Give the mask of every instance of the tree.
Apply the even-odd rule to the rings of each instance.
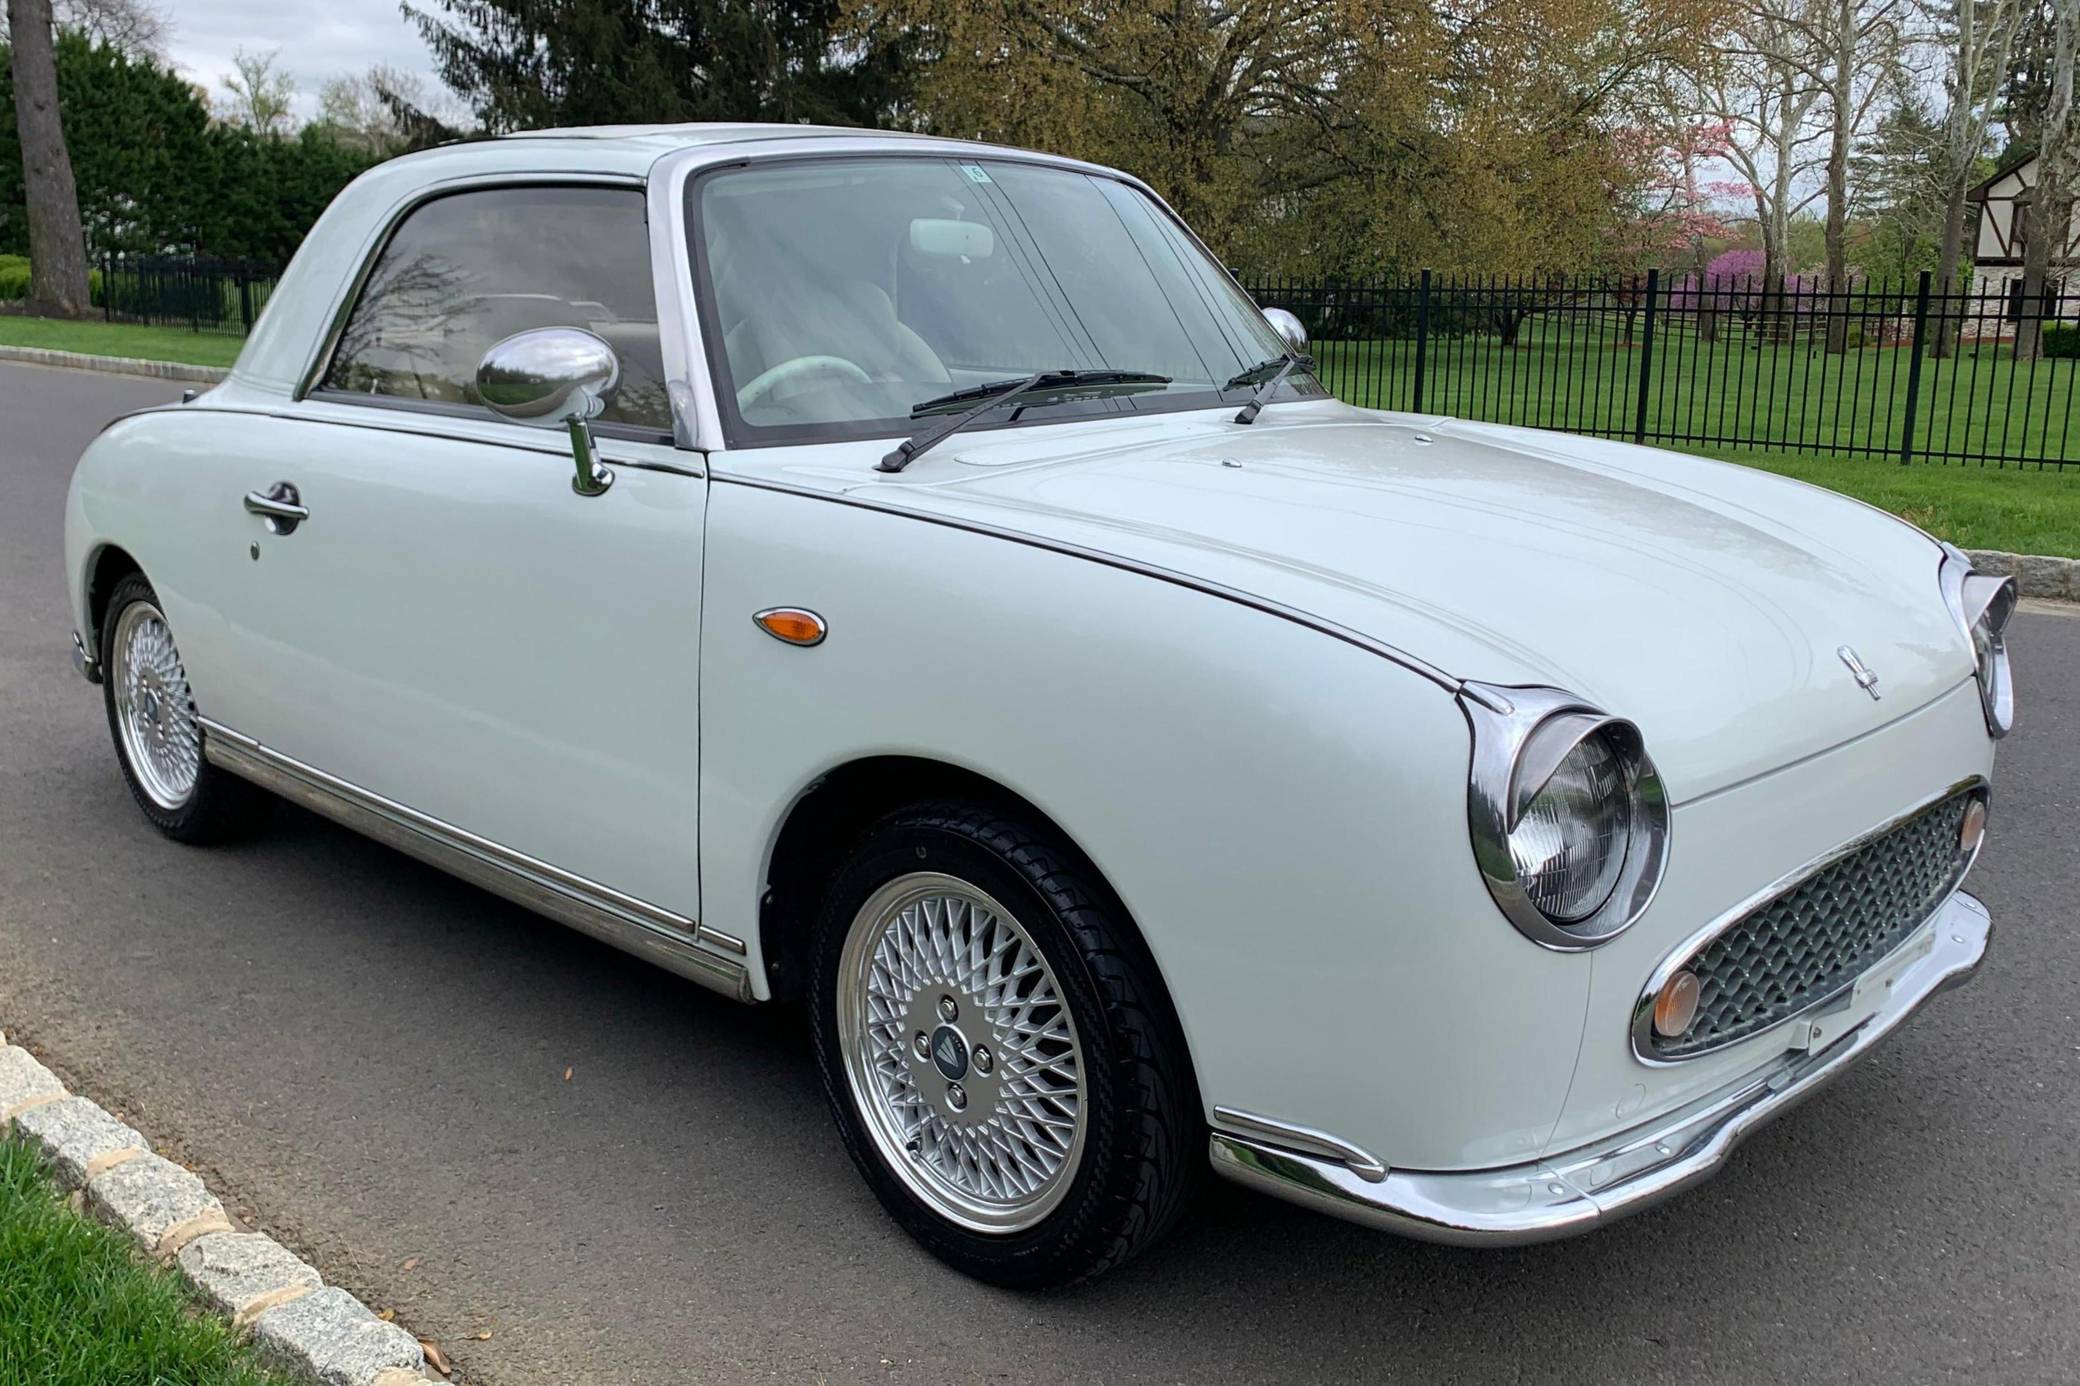
[[[328,127],[312,126],[293,137],[270,136],[212,121],[202,93],[172,70],[75,33],[64,33],[55,45],[59,104],[72,149],[77,201],[91,254],[204,254],[282,264],[333,195],[376,157],[335,138]],[[27,229],[22,215],[23,165],[11,128],[0,126],[0,253],[26,249]],[[12,100],[6,76],[5,49],[0,53],[0,105]]]
[[[1055,149],[1120,165],[1148,179],[1221,252],[1267,269],[1371,273],[1415,262],[1546,271],[1599,264],[1634,201],[1636,111],[1651,71],[1696,46],[1722,0],[1523,0],[1508,5],[1384,0],[1093,0],[853,0],[843,38],[907,53],[915,65],[914,97],[897,115],[912,128]]]
[[[1879,264],[1888,276],[1903,277],[1921,269],[1938,269],[1945,230],[1947,170],[1939,156],[1945,136],[1945,117],[1929,108],[1923,95],[1912,83],[1902,82],[1870,135],[1860,143],[1850,166],[1861,220],[1870,240],[1866,270]]]
[[[142,57],[159,54],[165,49],[169,28],[164,15],[146,0],[56,0],[52,8],[55,27],[60,33],[77,32],[120,49],[132,56]],[[8,42],[8,26],[0,22],[0,42]]]
[[[1894,84],[1906,39],[1902,18],[1907,0],[1765,0],[1761,10],[1788,40],[1777,50],[1785,63],[1802,76],[1823,99],[1827,116],[1828,149],[1825,159],[1825,237],[1826,285],[1831,292],[1842,293],[1848,286],[1846,241],[1851,199],[1849,176],[1852,152],[1877,102]],[[1828,314],[1826,350],[1838,354],[1846,350],[1848,315]]]
[[[23,159],[31,269],[28,303],[31,312],[68,317],[82,315],[90,305],[90,290],[76,188],[60,110],[50,0],[8,0],[11,47],[10,67],[19,141]]]
[[[281,135],[288,131],[296,88],[292,76],[276,70],[279,49],[251,55],[241,47],[234,53],[234,73],[222,79],[222,86],[230,95],[228,118],[261,135]]]
[[[895,106],[902,72],[900,55],[876,48],[840,47],[831,38],[840,0],[429,0],[424,6],[408,1],[401,7],[431,47],[440,77],[493,133],[555,125],[698,120],[758,120],[873,126]]]
[[[1728,41],[1732,59],[1720,81],[1703,84],[1704,108],[1731,128],[1726,155],[1750,186],[1765,256],[1765,281],[1776,286],[1785,272],[1792,220],[1805,206],[1825,199],[1824,252],[1828,287],[1838,293],[1848,286],[1847,239],[1852,206],[1851,165],[1855,150],[1881,100],[1896,89],[1907,37],[1903,16],[1908,0],[1749,0]],[[1826,348],[1834,353],[1847,349],[1847,316],[1829,315]],[[1822,176],[1818,188],[1810,186],[1815,172]],[[1813,149],[1825,137],[1825,154]]]
[[[191,237],[201,199],[197,185],[211,164],[206,148],[207,115],[191,85],[152,62],[76,33],[60,33],[55,52],[60,107],[71,148],[77,200],[88,249],[97,255],[160,250]],[[18,147],[0,138],[0,251],[19,242],[6,222],[21,166]]]
[[[2010,65],[2014,43],[2027,10],[2023,0],[1934,0],[1928,11],[1948,58],[1944,82],[1946,101],[1939,138],[1930,144],[1941,197],[1940,245],[1934,269],[1934,278],[1946,295],[1956,288],[1963,257],[1968,191],[1977,180],[1985,153],[1997,94]],[[1942,314],[1930,348],[1937,357],[1951,356],[1963,318]]]
[[[417,75],[378,62],[360,74],[344,74],[326,81],[319,90],[317,123],[329,129],[339,142],[382,159],[413,147],[427,123],[432,123],[452,138],[452,116],[442,108],[446,103],[427,94],[426,85]]]
[[[2080,140],[2074,127],[2074,91],[2076,47],[2080,47],[2080,0],[2053,0],[2043,26],[2044,66],[2048,80],[2035,136],[2039,175],[2028,202],[2017,209],[2024,222],[2024,269],[2021,292],[2025,310],[2017,321],[2013,350],[2016,360],[2034,359],[2040,352],[2042,322],[2037,306],[2045,302],[2045,290],[2053,256],[2064,258],[2070,240],[2075,190],[2080,188]]]
[[[1803,38],[1787,7],[1798,0],[1785,0],[1780,6],[1757,6],[1737,20],[1721,67],[1696,82],[1696,106],[1725,127],[1724,155],[1750,192],[1763,254],[1765,286],[1780,286],[1787,269],[1791,220],[1821,194],[1809,187],[1810,175],[1822,165],[1813,148],[1821,133],[1813,125],[1813,112],[1825,93],[1807,74],[1802,52]]]

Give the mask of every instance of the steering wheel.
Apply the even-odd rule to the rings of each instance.
[[[853,383],[871,383],[871,378],[865,370],[850,360],[830,355],[805,355],[780,362],[762,372],[737,391],[739,409],[747,409],[759,402],[781,385],[802,377],[823,373],[838,375]]]

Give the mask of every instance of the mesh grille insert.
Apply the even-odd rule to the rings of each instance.
[[[1745,1039],[1831,996],[1890,953],[1928,919],[1954,887],[1969,859],[1958,847],[1963,814],[1975,791],[1966,791],[1933,806],[1862,845],[1752,911],[1701,949],[1688,965],[1700,981],[1699,1006],[1690,1030],[1678,1038],[1651,1037],[1654,1055],[1668,1059],[1686,1056]]]

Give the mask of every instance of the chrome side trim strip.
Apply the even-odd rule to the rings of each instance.
[[[1444,1172],[1391,1170],[1381,1182],[1363,1180],[1341,1162],[1278,1144],[1215,1130],[1210,1137],[1210,1159],[1218,1174],[1285,1200],[1337,1217],[1423,1240],[1462,1245],[1510,1245],[1554,1240],[1644,1209],[1716,1173],[1744,1137],[1837,1078],[1936,995],[1967,980],[1985,959],[1993,924],[1980,902],[1959,891],[1932,922],[1934,946],[1897,975],[1883,1007],[1824,1051],[1790,1053],[1683,1109],[1584,1147],[1533,1163],[1497,1169]]]
[[[753,999],[742,940],[508,848],[297,761],[219,723],[204,719],[204,754],[211,764],[251,781],[397,849],[585,933],[743,1002]]]
[[[929,513],[905,506],[851,494],[841,494],[771,480],[713,471],[711,458],[710,480],[869,510],[1062,554],[1194,590],[1304,626],[1386,659],[1455,693],[1460,692],[1462,681],[1426,661],[1351,628],[1283,603],[1158,565],[1065,541],[1052,539],[981,522]]]
[[[1971,775],[1922,800],[1892,818],[1817,857],[1763,887],[1683,940],[1663,958],[1649,977],[1636,1004],[1628,1032],[1634,1057],[1650,1067],[1672,1067],[1764,1036],[1828,1006],[1855,985],[1854,977],[1799,1011],[1749,1035],[1672,1059],[1655,1054],[1652,1043],[1652,1015],[1655,998],[1672,975],[1722,934],[1768,902],[1789,891],[1832,864],[1874,842],[1921,813],[1960,794],[1973,791],[1990,798],[1990,784],[1983,775]],[[1952,879],[1942,901],[1929,917],[1939,916],[1956,896],[1983,846],[1983,838]],[[1919,925],[1894,950],[1865,969],[1865,974],[1881,970],[1922,932]]]
[[[322,392],[309,400],[306,409],[204,403],[158,406],[132,412],[140,414],[175,411],[243,415],[425,438],[535,453],[569,460],[569,443],[546,440],[543,431],[520,425],[506,425],[495,419],[453,415],[388,405],[372,398],[348,402],[329,392]],[[687,462],[666,462],[647,455],[634,455],[616,443],[665,448],[665,443],[618,435],[596,429],[602,459],[612,464],[698,479],[705,477],[699,454],[686,454]],[[328,405],[393,417],[360,419],[308,412],[308,407]],[[490,436],[475,430],[487,424],[511,430],[511,436]],[[443,426],[442,420],[452,420],[452,426]]]
[[[1215,1106],[1215,1121],[1249,1137],[1285,1147],[1324,1156],[1341,1164],[1361,1179],[1374,1184],[1385,1180],[1389,1172],[1387,1166],[1367,1151],[1314,1128],[1279,1121],[1229,1107]]]

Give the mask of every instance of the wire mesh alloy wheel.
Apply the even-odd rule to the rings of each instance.
[[[1075,1175],[1086,1132],[1088,1107],[1081,1045],[1072,1016],[1051,970],[1032,938],[1007,909],[977,888],[943,873],[914,873],[891,881],[868,897],[848,929],[837,974],[837,1033],[851,1095],[884,1162],[934,1212],[971,1231],[1003,1234],[1033,1227],[1061,1202]]]
[[[151,601],[137,600],[123,608],[111,641],[111,677],[123,751],[139,786],[156,805],[168,811],[179,810],[194,793],[201,767],[199,725],[186,674],[163,614]]]

